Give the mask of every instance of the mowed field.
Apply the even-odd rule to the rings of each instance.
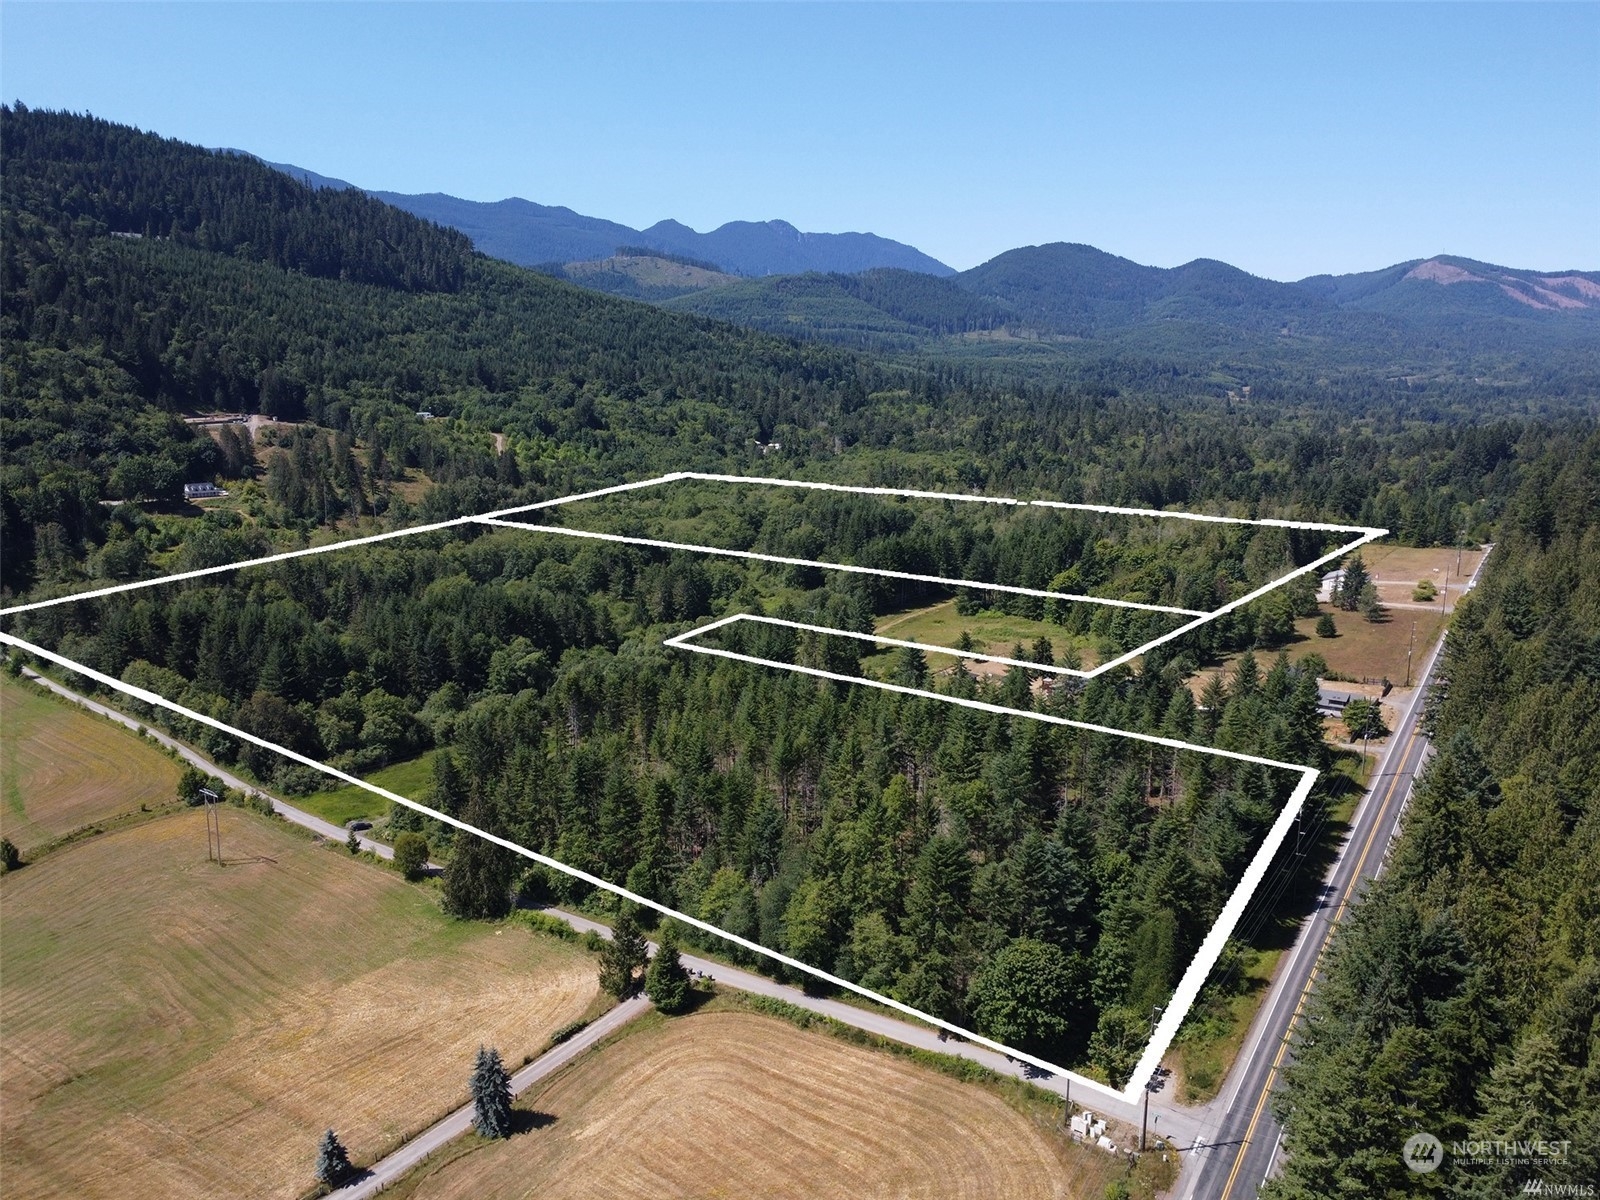
[[[148,806],[154,808],[174,803],[181,768],[154,746],[52,694],[36,683],[0,675],[0,835],[10,839],[26,858],[33,849],[76,830]]]
[[[406,1179],[394,1195],[424,1200],[505,1200],[532,1196],[547,1200],[680,1200],[684,1197],[779,1200],[827,1197],[1017,1200],[1100,1196],[1121,1170],[1108,1154],[1072,1145],[986,1088],[951,1080],[918,1065],[752,1013],[713,1011],[644,1025],[577,1062],[518,1102],[538,1114],[531,1128],[497,1144],[470,1137]]]
[[[1288,646],[1291,659],[1312,651],[1323,656],[1331,670],[1354,680],[1389,678],[1399,688],[1406,679],[1407,649],[1410,644],[1413,677],[1419,673],[1434,642],[1449,619],[1436,609],[1391,609],[1386,620],[1370,623],[1360,613],[1321,607],[1334,615],[1338,636],[1328,639],[1315,636],[1316,617],[1298,619],[1296,629],[1303,639]],[[1264,667],[1270,665],[1270,654],[1258,653]],[[1336,690],[1339,683],[1329,683]]]
[[[376,819],[388,811],[390,802],[364,789],[352,786],[345,786],[296,797],[292,800],[293,805],[341,826],[356,818]],[[400,763],[366,774],[364,778],[371,783],[420,802],[426,802],[432,785],[432,765],[435,752],[429,751],[415,759]]]
[[[449,921],[426,891],[252,813],[222,810],[226,868],[206,861],[203,813],[189,809],[67,847],[0,880],[0,1176],[7,1195],[81,1197],[296,1197],[310,1188],[317,1140],[334,1126],[358,1160],[368,1161],[465,1099],[466,1078],[479,1043],[495,1045],[513,1066],[542,1048],[553,1030],[589,1011],[597,993],[595,962],[578,947],[523,930]]]

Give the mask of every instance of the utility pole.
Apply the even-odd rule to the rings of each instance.
[[[208,853],[208,861],[216,861],[220,866],[223,862],[220,829],[220,815],[216,809],[216,804],[219,798],[218,794],[211,788],[199,788],[198,794],[202,799],[206,818]]]
[[[1146,1148],[1149,1099],[1154,1079],[1153,1075],[1144,1085],[1143,1110],[1139,1148],[1142,1153]],[[1156,1023],[1163,1009],[1161,1005],[1153,1005],[1150,1019],[1151,1027],[1151,1037],[1154,1038]]]
[[[1408,689],[1412,685],[1412,663],[1416,625],[1416,620],[1412,618],[1407,653],[1407,665],[1405,685]]]

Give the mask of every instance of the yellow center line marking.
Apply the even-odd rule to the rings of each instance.
[[[1318,972],[1321,960],[1331,940],[1331,932],[1324,941],[1302,991],[1265,1080],[1249,1124],[1236,1150],[1234,1163],[1222,1192],[1222,1200],[1229,1200],[1243,1164],[1244,1153],[1254,1134],[1289,1045],[1289,1035],[1301,1015]],[[1358,860],[1355,872],[1343,892],[1335,909],[1334,921],[1347,904],[1355,888],[1362,881],[1362,873],[1379,829],[1386,823],[1382,815],[1388,807],[1402,776],[1398,769],[1391,780]],[[1398,763],[1402,765],[1409,759],[1415,742],[1420,735],[1420,727],[1415,724]]]

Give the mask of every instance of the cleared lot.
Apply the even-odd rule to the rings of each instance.
[[[0,1172],[11,1195],[135,1197],[298,1196],[310,1186],[317,1138],[334,1126],[359,1160],[370,1159],[464,1099],[466,1078],[479,1043],[495,1044],[512,1064],[541,1049],[552,1030],[589,1010],[597,992],[594,960],[576,947],[522,930],[452,922],[427,893],[379,867],[357,862],[256,815],[224,810],[225,868],[206,861],[203,816],[192,809],[68,847],[0,881]]]
[[[706,1012],[670,1021],[649,1018],[613,1044],[588,1056],[520,1100],[526,1130],[504,1142],[486,1143],[472,1135],[400,1185],[397,1196],[483,1200],[530,1196],[553,1200],[713,1197],[809,1200],[823,1196],[1033,1200],[1099,1196],[1120,1171],[1104,1152],[1073,1146],[1048,1126],[1052,1117],[1025,1115],[985,1088],[957,1082],[922,1067],[789,1025],[775,1018],[740,1012]]]

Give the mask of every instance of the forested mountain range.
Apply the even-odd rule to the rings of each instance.
[[[447,196],[371,195],[466,233],[484,253],[541,268],[589,287],[778,333],[880,352],[930,354],[1035,376],[1104,352],[1154,355],[1187,370],[1228,358],[1238,371],[1262,367],[1311,373],[1376,368],[1395,376],[1468,376],[1516,383],[1546,372],[1600,379],[1600,271],[1537,271],[1504,267],[1452,256],[1412,260],[1375,271],[1282,283],[1257,277],[1224,263],[1204,258],[1170,269],[1145,266],[1084,244],[1058,243],[1017,248],[959,274],[906,246],[865,235],[806,235],[782,223],[735,222],[704,236],[668,220],[644,231],[519,199],[484,205]],[[666,258],[685,255],[749,281],[683,273],[639,256],[652,249]],[[279,168],[319,188],[349,187],[345,182],[281,163]]]
[[[1,111],[4,463],[0,478],[4,587],[60,586],[90,571],[119,578],[301,535],[320,523],[464,512],[675,468],[772,469],[756,445],[781,441],[783,471],[961,488],[1046,489],[1055,496],[1154,506],[1207,503],[1384,525],[1426,543],[1487,519],[1516,462],[1545,436],[1538,426],[1511,421],[1454,431],[1430,419],[1447,410],[1511,416],[1497,388],[1458,380],[1447,387],[1345,377],[1332,407],[1326,389],[1288,379],[1258,379],[1248,402],[1228,401],[1212,370],[1183,372],[1148,357],[1103,358],[1047,385],[995,387],[961,365],[895,366],[602,295],[474,253],[464,238],[358,193],[308,189],[248,157],[213,153],[96,119],[16,108]],[[245,526],[153,522],[133,502],[174,498],[185,480],[250,472],[249,448],[194,432],[179,415],[218,409],[311,420],[338,440],[302,439],[269,459],[265,506]],[[888,273],[858,279],[856,296],[920,319],[948,301],[951,327],[990,319],[984,303],[929,276]],[[437,487],[411,500],[392,486],[399,471],[417,469]],[[1566,403],[1554,387],[1534,399]]]
[[[671,218],[640,229],[519,198],[490,202],[471,201],[441,193],[409,194],[372,190],[369,194],[407,212],[463,231],[482,252],[524,266],[605,259],[622,246],[642,247],[710,262],[732,275],[755,276],[819,271],[848,273],[879,267],[898,267],[942,276],[952,274],[952,269],[913,247],[870,233],[806,233],[783,220],[730,222],[703,234]],[[317,188],[349,188],[350,184],[288,164],[268,164]]]
[[[1184,369],[1224,365],[1235,374],[1263,368],[1307,374],[1371,371],[1399,378],[1473,377],[1511,384],[1560,375],[1574,391],[1593,396],[1600,376],[1600,273],[1570,271],[1553,274],[1518,271],[1447,257],[1407,263],[1378,272],[1283,283],[1262,279],[1215,260],[1198,260],[1170,270],[1143,266],[1085,245],[1061,243],[1011,250],[986,263],[941,281],[905,272],[869,272],[857,277],[817,274],[734,282],[669,299],[668,306],[776,332],[893,353],[916,353],[1034,372],[1106,354],[1151,355]]]

